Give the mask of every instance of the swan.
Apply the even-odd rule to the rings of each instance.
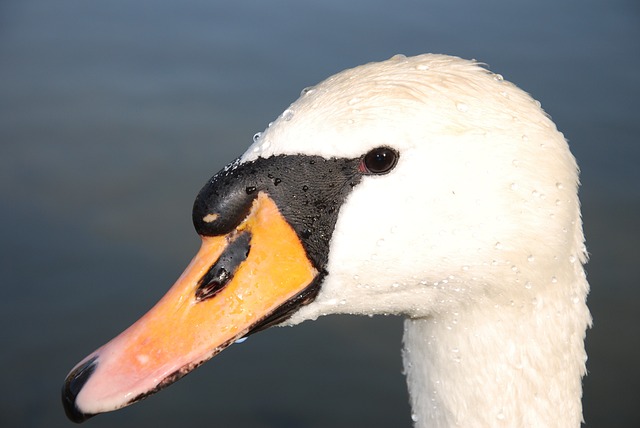
[[[292,325],[333,313],[405,315],[402,355],[415,427],[487,426],[579,427],[582,420],[581,394],[586,361],[584,338],[592,319],[585,301],[589,287],[583,267],[587,260],[578,195],[578,168],[565,139],[534,98],[479,63],[445,55],[426,54],[413,57],[398,56],[346,70],[310,87],[255,139],[246,152],[207,182],[193,204],[193,223],[203,242],[198,253],[168,293],[134,325],[80,362],[67,376],[62,393],[66,414],[75,422],[128,405],[164,388],[239,339],[273,325]]]

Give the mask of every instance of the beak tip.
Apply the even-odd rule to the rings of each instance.
[[[68,419],[75,423],[81,423],[85,421],[95,415],[81,412],[77,407],[74,402],[68,400],[63,395],[63,403],[66,415]]]
[[[66,378],[62,390],[62,400],[66,415],[72,421],[76,423],[81,423],[93,416],[93,414],[82,412],[78,407],[76,401],[78,395],[94,371],[97,365],[97,356],[94,356],[85,362],[77,366]]]

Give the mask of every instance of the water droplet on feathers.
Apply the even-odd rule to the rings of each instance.
[[[292,110],[288,109],[286,109],[282,114],[282,119],[286,121],[290,121],[293,117],[294,116],[294,112]]]

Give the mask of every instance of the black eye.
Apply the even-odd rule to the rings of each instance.
[[[370,174],[386,174],[396,166],[399,155],[396,151],[388,147],[380,147],[372,150],[363,157],[361,165],[362,172]]]

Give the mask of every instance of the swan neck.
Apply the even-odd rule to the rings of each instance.
[[[513,302],[503,305],[487,302],[483,305],[471,305],[464,310],[405,321],[403,360],[411,399],[412,417],[416,428],[468,426],[514,426],[579,427],[582,421],[581,380],[585,372],[586,355],[584,348],[585,331],[590,322],[590,317],[586,304],[586,280],[576,282],[557,295],[549,292],[539,294],[530,301]]]

